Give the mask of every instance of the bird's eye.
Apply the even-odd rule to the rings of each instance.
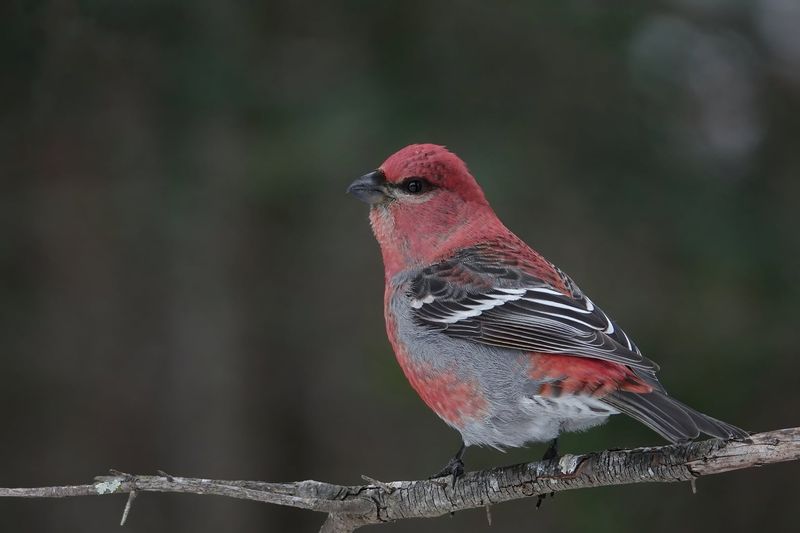
[[[427,182],[419,178],[410,178],[404,181],[403,185],[406,191],[411,194],[419,194],[424,192],[428,189],[426,188]]]

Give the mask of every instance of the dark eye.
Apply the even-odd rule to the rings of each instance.
[[[429,188],[427,183],[425,180],[418,178],[409,178],[402,183],[406,191],[411,194],[419,194],[425,192]]]

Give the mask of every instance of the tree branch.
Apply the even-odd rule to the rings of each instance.
[[[0,497],[53,498],[143,492],[173,492],[225,496],[329,513],[321,533],[349,533],[362,526],[405,519],[434,517],[461,510],[492,505],[506,501],[575,489],[634,483],[692,481],[697,477],[780,462],[800,459],[800,427],[754,434],[751,442],[709,440],[678,445],[599,452],[581,455],[565,455],[558,460],[536,462],[467,473],[452,488],[449,478],[435,480],[379,482],[356,486],[344,486],[310,480],[286,483],[219,480],[176,477],[161,472],[156,476],[136,476],[113,471],[111,476],[99,476],[94,484],[33,488],[0,488]],[[126,518],[133,500],[129,498],[125,513]]]

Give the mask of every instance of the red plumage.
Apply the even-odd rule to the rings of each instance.
[[[601,360],[573,356],[535,353],[530,355],[533,361],[530,374],[532,378],[543,382],[537,394],[559,397],[564,394],[571,395],[585,394],[596,397],[604,397],[616,391],[623,391],[642,394],[652,392],[653,388],[626,366]]]

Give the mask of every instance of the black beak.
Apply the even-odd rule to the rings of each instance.
[[[371,205],[381,202],[387,198],[387,191],[385,185],[385,176],[381,170],[375,170],[353,181],[347,189],[347,193],[351,194],[360,200]]]

